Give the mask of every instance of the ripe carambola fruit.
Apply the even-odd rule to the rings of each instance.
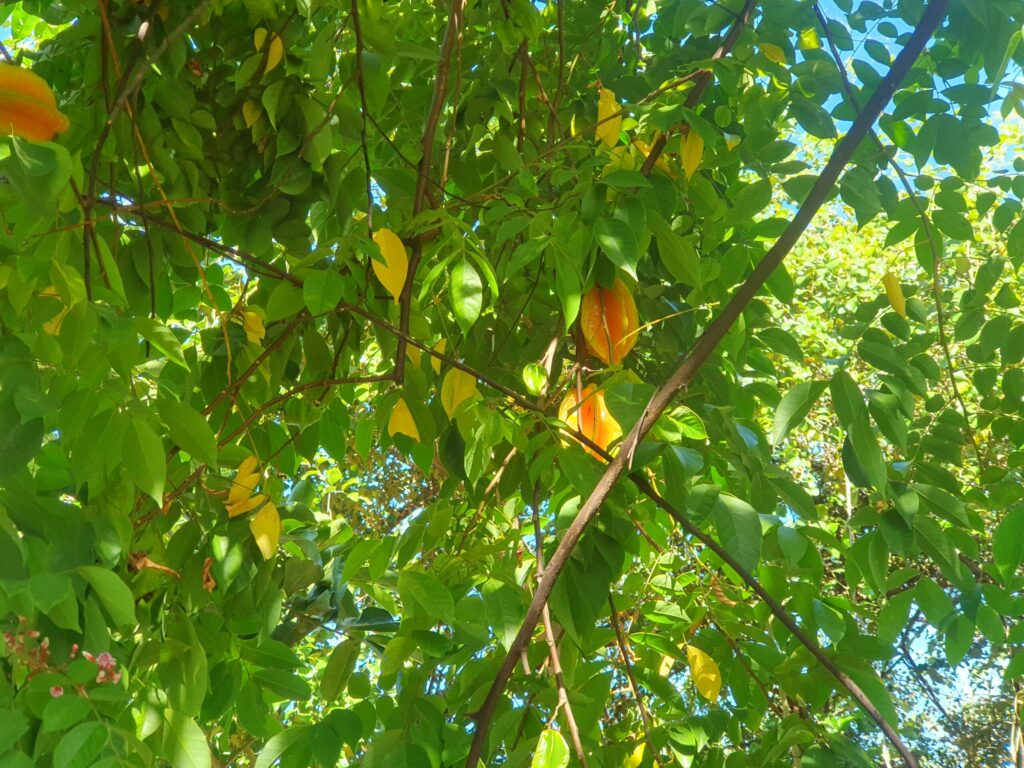
[[[0,64],[0,133],[7,135],[11,134],[34,141],[51,141],[56,134],[69,128],[69,119],[58,110],[53,92],[43,79],[26,69],[10,64]]]
[[[595,385],[591,384],[582,389],[580,402],[575,390],[570,391],[559,408],[559,419],[578,431],[605,450],[622,435],[621,427],[607,409],[603,392],[598,390]],[[600,458],[598,454],[589,447],[584,446],[588,453]]]
[[[627,286],[617,277],[610,288],[595,287],[583,297],[580,312],[580,326],[588,351],[606,364],[619,364],[632,349],[636,342],[639,325],[636,305]]]

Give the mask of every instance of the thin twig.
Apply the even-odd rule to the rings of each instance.
[[[904,170],[886,149],[876,132],[872,129],[869,134],[881,153],[897,175],[919,217],[932,258],[931,285],[935,303],[939,342],[947,367],[949,384],[965,422],[967,432],[980,462],[981,458],[980,448],[967,406],[956,382],[955,371],[945,324],[945,315],[939,278],[942,256],[932,225],[913,188]],[[814,2],[814,10],[835,62],[846,94],[854,108],[859,111],[858,99],[850,81],[837,46],[828,27],[828,20],[818,2]]]
[[[582,768],[588,768],[586,754],[582,744],[577,724],[567,692],[558,649],[551,621],[549,608],[546,604],[542,613],[542,619],[552,675],[556,683],[560,708],[565,712],[566,724],[579,762]],[[532,513],[535,540],[536,578],[538,584],[542,581],[544,570],[543,533],[540,521],[538,508],[540,495],[539,486],[535,488]]]
[[[641,716],[644,733],[644,738],[655,766],[661,766],[658,757],[658,751],[651,738],[652,719],[644,701],[643,694],[637,684],[633,673],[628,641],[622,626],[618,611],[613,596],[609,591],[608,599],[610,611],[610,619],[615,632],[618,649],[629,685]]]
[[[421,156],[412,210],[412,219],[416,218],[424,209],[434,141],[438,123],[446,99],[449,73],[453,51],[457,38],[461,37],[462,17],[466,0],[452,0],[451,10],[441,47],[432,100],[421,144]],[[399,298],[400,308],[400,328],[403,334],[408,335],[410,321],[413,286],[417,269],[422,258],[423,242],[418,234],[413,240],[406,280]],[[399,337],[396,354],[395,379],[399,382],[403,381],[407,342]]]
[[[746,0],[745,4],[734,20],[725,38],[713,55],[711,60],[718,60],[729,54],[745,28],[757,0]],[[713,74],[710,70],[703,70],[698,77],[693,87],[689,92],[685,101],[685,106],[691,109],[699,103],[705,91],[711,83]],[[667,133],[663,133],[655,140],[641,169],[643,175],[649,175],[667,144]]]

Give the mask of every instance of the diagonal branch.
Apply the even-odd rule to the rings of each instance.
[[[756,4],[756,0],[746,0],[743,7],[737,16],[721,44],[712,56],[712,60],[718,60],[729,54],[745,28]],[[702,70],[698,76],[685,101],[685,106],[692,109],[699,103],[704,93],[711,83],[713,75],[711,70]],[[648,176],[668,144],[666,134],[661,134],[654,142],[641,169],[643,175]]]
[[[948,0],[933,0],[888,73],[835,150],[807,197],[788,227],[706,330],[666,383],[656,392],[565,534],[549,563],[521,626],[477,716],[475,733],[466,764],[468,768],[475,768],[482,755],[490,723],[520,653],[528,646],[554,584],[587,527],[594,518],[618,481],[628,471],[627,461],[660,415],[691,382],[771,274],[794,246],[828,196],[851,157],[945,16]],[[908,768],[917,768],[916,760],[894,729],[884,718],[856,683],[838,669],[833,661],[818,648],[817,658],[836,678],[880,727],[899,752]],[[730,557],[724,559],[750,585],[786,625],[810,649],[818,647],[802,633],[797,624],[751,575]],[[693,535],[711,548],[713,540],[677,512],[679,522]],[[716,542],[713,548],[727,555]]]

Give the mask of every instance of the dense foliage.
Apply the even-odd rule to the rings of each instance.
[[[424,0],[21,0],[0,11],[0,401],[0,767],[457,766],[739,766],[1024,765],[1018,686],[1024,649],[1024,328],[1017,275],[1024,259],[1024,164],[1014,157],[1024,110],[1022,0],[663,0],[610,1]]]

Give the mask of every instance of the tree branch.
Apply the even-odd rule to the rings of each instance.
[[[519,654],[528,645],[555,582],[585,530],[628,467],[627,463],[635,448],[679,392],[687,387],[753,298],[796,243],[830,193],[843,169],[945,16],[948,0],[933,0],[891,68],[845,137],[840,141],[818,179],[788,227],[706,330],[666,383],[656,392],[565,534],[549,563],[521,626],[476,718],[476,729],[466,765],[475,768],[482,754],[489,726]],[[716,543],[676,511],[674,516],[689,532],[715,551],[751,586],[779,618],[836,678],[879,726],[900,753],[908,768],[917,768],[916,760],[899,736],[859,687],[834,664],[758,582]],[[663,507],[667,512],[672,509],[666,502]]]
[[[421,144],[421,155],[411,217],[415,218],[424,210],[435,134],[447,94],[448,79],[452,55],[456,40],[460,37],[465,0],[452,0],[451,10],[441,47],[432,100]],[[400,308],[400,328],[403,334],[408,335],[413,287],[416,273],[422,257],[423,240],[418,234],[412,241],[412,251],[405,283],[399,298]],[[400,336],[397,347],[395,371],[395,381],[403,381],[407,342]]]
[[[735,45],[746,26],[757,0],[746,0],[742,9],[736,17],[725,38],[712,56],[712,60],[718,60],[727,55]],[[699,103],[704,93],[711,83],[713,74],[710,70],[702,70],[698,76],[685,101],[685,106],[692,109]],[[645,176],[649,175],[667,144],[666,134],[661,134],[654,142],[640,172]]]

